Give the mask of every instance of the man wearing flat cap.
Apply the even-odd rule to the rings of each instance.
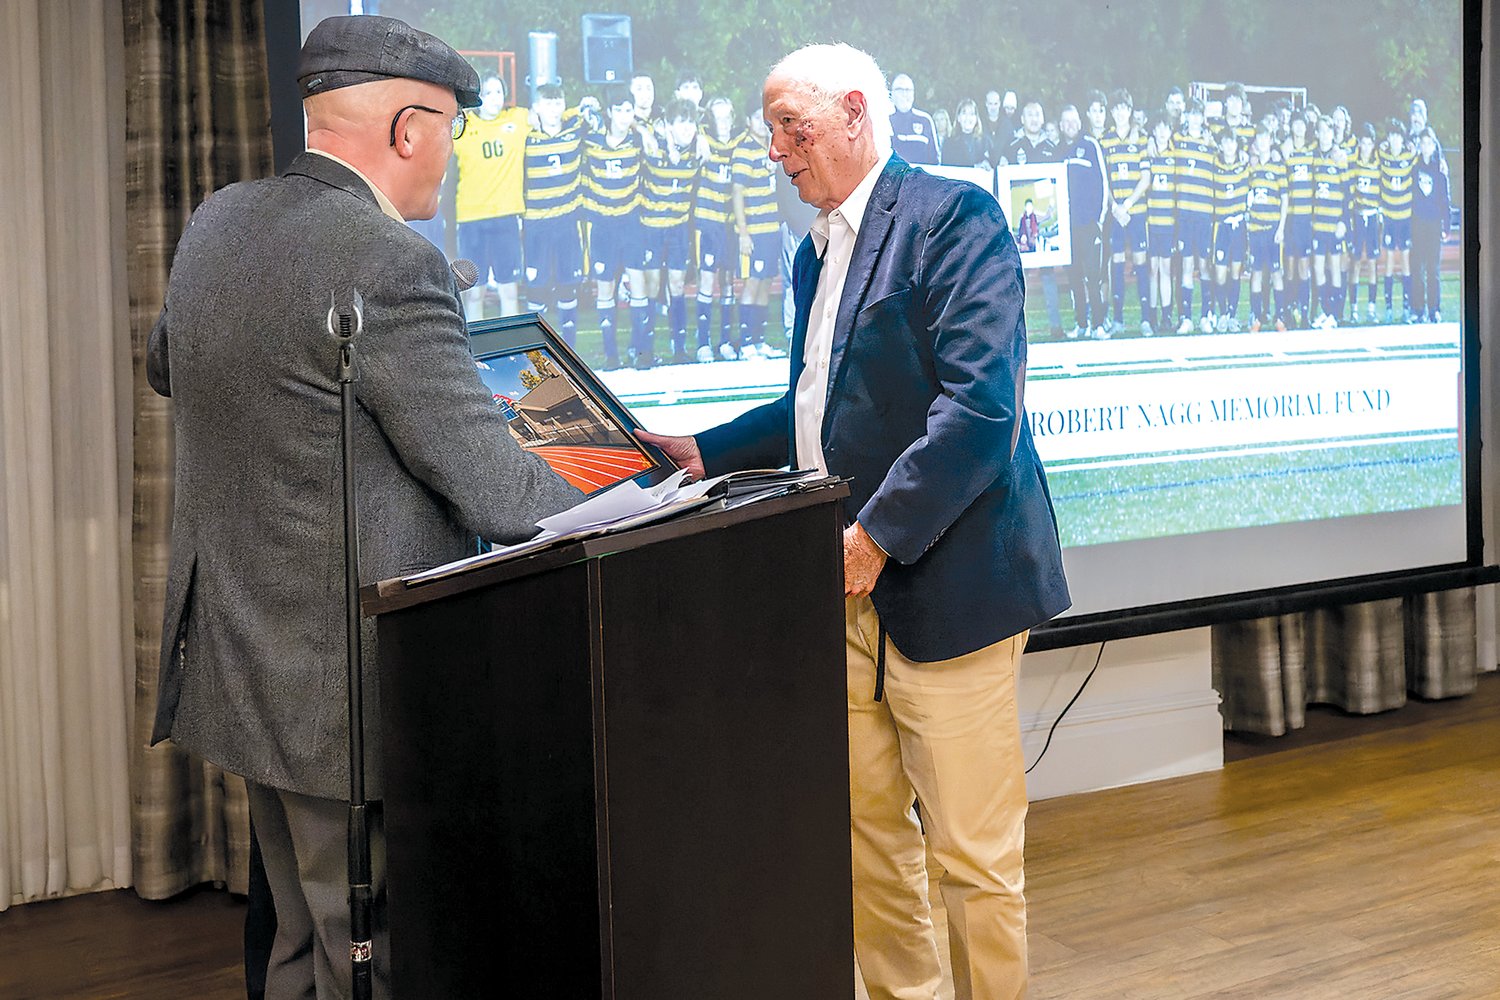
[[[344,615],[338,343],[327,327],[330,305],[363,298],[354,440],[360,525],[361,583],[399,575],[471,554],[479,537],[509,543],[532,535],[535,521],[577,502],[579,493],[516,445],[470,357],[456,283],[441,252],[402,222],[432,217],[464,108],[478,103],[478,76],[453,48],[397,20],[374,15],[325,19],[309,33],[298,67],[308,125],[308,148],[281,177],[228,186],[200,205],[177,246],[165,306],[148,345],[148,378],[175,403],[176,493],[155,741],[167,738],[245,779],[278,919],[266,997],[345,997],[350,990],[346,841],[349,785]],[[381,742],[372,632],[364,634],[368,798],[380,797]],[[376,904],[375,996],[389,995],[383,928],[383,839],[378,807],[371,818]]]

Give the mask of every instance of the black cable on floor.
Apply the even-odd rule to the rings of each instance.
[[[1049,729],[1043,748],[1035,761],[1025,769],[1025,774],[1029,774],[1040,762],[1049,748],[1054,734],[1059,724],[1079,698],[1099,667],[1106,642],[1100,642],[1096,661],[1073,696],[1058,715]]]

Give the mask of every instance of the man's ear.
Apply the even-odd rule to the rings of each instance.
[[[848,136],[852,138],[858,135],[862,128],[867,115],[867,104],[864,93],[856,90],[846,94],[843,103],[847,118],[846,129]]]
[[[415,153],[415,140],[412,135],[411,124],[417,115],[413,113],[404,115],[397,125],[394,134],[394,149],[401,158],[406,159],[411,158]]]

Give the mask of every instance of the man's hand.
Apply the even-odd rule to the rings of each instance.
[[[863,597],[873,590],[888,556],[874,541],[857,520],[847,528],[843,535],[845,588],[847,596]]]
[[[670,436],[654,434],[644,430],[637,430],[636,437],[642,442],[660,449],[680,468],[688,470],[692,479],[701,480],[705,478],[705,471],[701,453],[694,437],[690,436]]]

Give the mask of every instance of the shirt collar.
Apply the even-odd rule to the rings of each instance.
[[[380,188],[357,168],[345,160],[329,152],[319,149],[308,149],[309,152],[329,158],[352,172],[370,188],[380,208],[384,214],[402,223],[406,221],[391,201]]]
[[[810,226],[810,233],[813,237],[815,250],[820,257],[826,252],[828,242],[831,217],[837,215],[850,229],[854,236],[858,235],[875,184],[892,156],[888,150],[877,161],[848,197],[837,208],[821,210]]]

